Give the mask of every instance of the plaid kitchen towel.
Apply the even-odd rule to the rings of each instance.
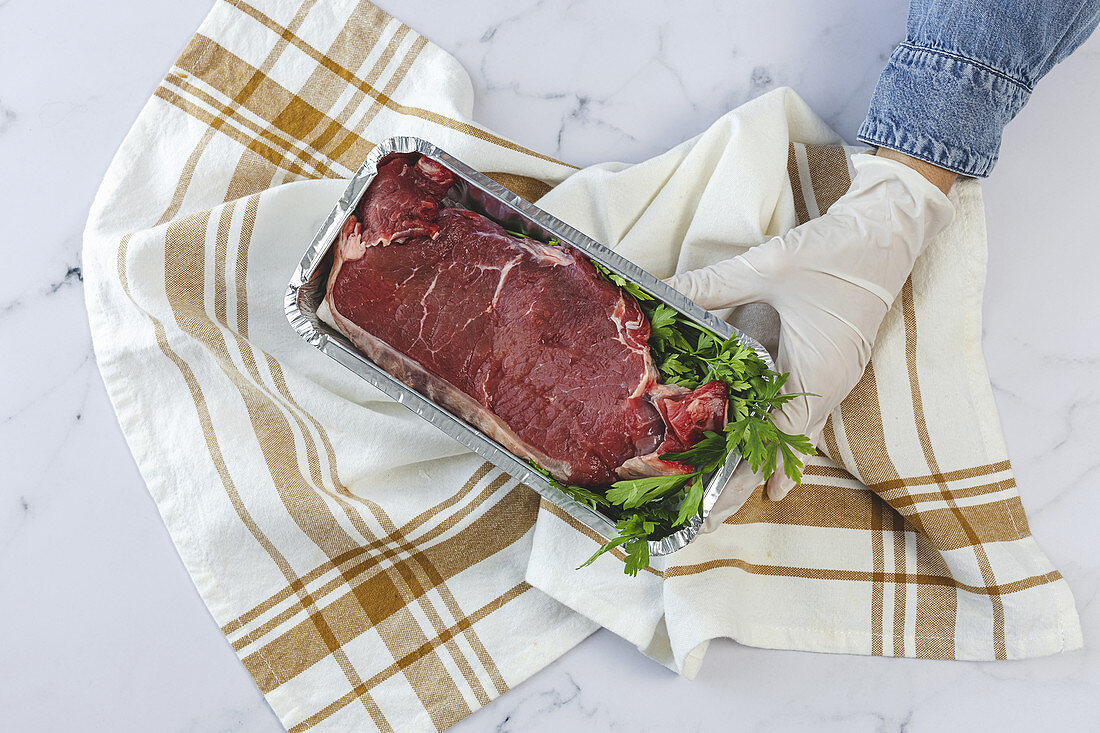
[[[883,330],[873,366],[828,433],[829,461],[815,462],[806,486],[778,505],[752,501],[723,528],[628,588],[638,602],[612,615],[576,597],[594,582],[622,583],[610,558],[586,574],[569,571],[573,553],[588,554],[595,540],[558,519],[535,495],[297,339],[282,315],[282,297],[290,274],[321,221],[375,141],[399,134],[425,137],[521,194],[545,205],[660,275],[701,264],[815,215],[847,185],[843,151],[825,126],[789,91],[776,91],[728,114],[701,137],[648,163],[582,171],[502,138],[471,122],[471,81],[454,59],[367,2],[219,1],[153,95],[106,172],[85,232],[86,293],[97,360],[129,445],[196,586],[243,663],[289,730],[442,730],[546,665],[603,623],[688,673],[708,638],[725,634],[750,644],[933,657],[1023,656],[1078,646],[1080,634],[1069,591],[1030,539],[1014,490],[977,344],[983,239],[977,187],[959,186],[955,253],[941,246],[923,262]],[[941,271],[966,264],[963,293]],[[946,310],[969,317],[951,330]],[[568,551],[553,561],[543,551],[552,544]],[[622,613],[646,622],[627,629]]]

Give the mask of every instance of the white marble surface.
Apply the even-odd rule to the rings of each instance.
[[[0,729],[15,731],[275,731],[281,728],[201,604],[137,473],[94,367],[81,296],[79,237],[93,193],[110,157],[152,89],[207,10],[208,1],[59,3],[51,0],[4,0],[0,2],[0,244],[6,262],[16,261],[0,299],[0,645]],[[1033,530],[1075,591],[1089,647],[1073,654],[1018,663],[947,663],[774,652],[715,642],[695,683],[676,678],[603,632],[456,727],[454,731],[669,730],[755,729],[760,730],[1096,730],[1100,725],[1100,655],[1092,645],[1100,631],[1100,574],[1095,527],[1100,508],[1100,410],[1097,276],[1100,272],[1097,226],[1100,106],[1100,36],[1048,77],[1005,137],[1002,162],[986,188],[991,254],[984,343],[1010,449]],[[474,76],[479,120],[521,142],[578,164],[646,158],[696,133],[722,112],[775,85],[792,85],[845,137],[853,138],[880,68],[903,28],[905,1],[842,0],[831,4],[620,1],[463,3],[385,0],[382,5],[456,55]]]

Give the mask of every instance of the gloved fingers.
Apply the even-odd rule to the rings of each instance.
[[[754,302],[763,302],[763,277],[742,255],[719,262],[710,266],[678,274],[666,279],[665,282],[707,310],[714,310],[733,307]]]
[[[707,533],[712,532],[720,526],[726,518],[736,513],[763,482],[762,476],[752,471],[747,462],[742,461],[735,470],[719,497],[704,521],[701,533]]]
[[[765,492],[768,498],[773,501],[778,501],[784,498],[798,484],[787,476],[784,471],[784,459],[780,454],[777,459],[777,465],[775,473],[767,480]]]

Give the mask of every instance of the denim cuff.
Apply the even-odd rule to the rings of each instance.
[[[1003,128],[1027,102],[1032,90],[1027,84],[992,67],[951,52],[904,43],[895,49],[876,86],[869,112],[858,133],[858,139],[867,144],[892,149],[966,176],[987,177],[997,161]]]

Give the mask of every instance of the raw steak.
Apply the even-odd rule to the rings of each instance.
[[[569,246],[552,246],[512,236],[481,214],[440,205],[454,179],[451,171],[414,153],[384,160],[354,216],[350,217],[339,236],[326,297],[337,326],[375,363],[474,425],[519,456],[532,459],[564,482],[602,488],[620,478],[688,472],[689,466],[659,459],[659,454],[689,447],[707,430],[723,428],[727,411],[725,385],[718,381],[693,390],[657,383],[658,374],[648,350],[649,324],[636,301],[600,277],[586,258]]]

